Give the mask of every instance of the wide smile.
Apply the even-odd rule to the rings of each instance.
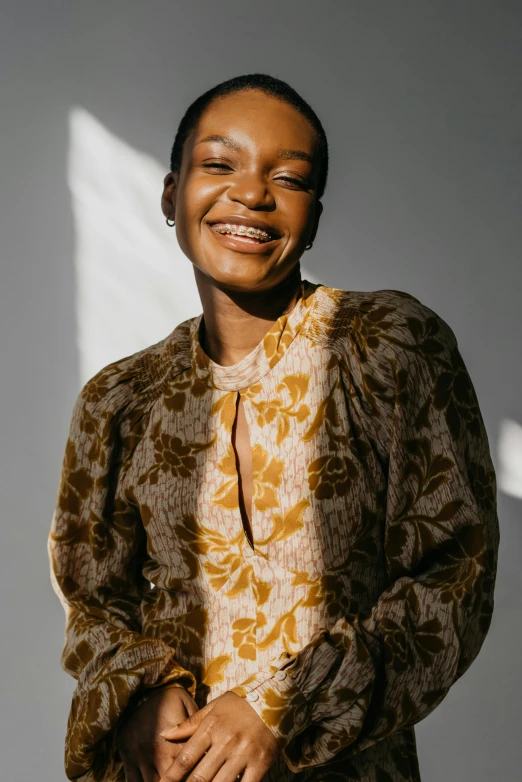
[[[214,228],[208,223],[205,224],[213,236],[221,245],[233,250],[244,253],[265,254],[272,251],[279,239],[275,238],[270,240],[261,240],[251,236],[228,233],[221,233]]]

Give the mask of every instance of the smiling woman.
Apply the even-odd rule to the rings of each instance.
[[[52,583],[67,612],[63,667],[77,679],[66,737],[66,771],[70,780],[148,782],[292,782],[420,782],[413,726],[433,710],[478,655],[491,621],[499,539],[495,476],[479,403],[449,324],[413,296],[399,290],[345,291],[301,279],[300,258],[317,233],[328,169],[328,149],[323,127],[310,107],[285,83],[260,73],[226,81],[197,99],[180,123],[162,193],[161,208],[194,270],[203,313],[182,323],[160,342],[106,366],[85,384],[74,407],[49,542]]]
[[[204,277],[210,278],[212,291],[218,284],[240,291],[252,300],[283,282],[314,238],[322,209],[320,198],[326,184],[327,146],[323,128],[310,110],[303,115],[297,99],[291,104],[277,94],[268,94],[240,79],[233,90],[226,88],[214,95],[209,107],[201,98],[196,111],[188,111],[190,122],[183,120],[175,141],[171,158],[171,172],[165,177],[162,207],[167,218],[175,220],[178,240],[182,249],[194,265],[200,296],[209,289]],[[260,229],[269,235],[269,240],[240,237],[240,226]],[[225,253],[217,248],[226,248],[232,252]],[[218,225],[223,228],[218,233],[214,228]]]

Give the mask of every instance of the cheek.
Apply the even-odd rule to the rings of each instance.
[[[309,229],[313,223],[313,211],[308,200],[297,201],[297,200],[287,205],[286,210],[286,221],[290,235],[294,243],[300,243],[305,237]]]
[[[212,204],[215,199],[215,188],[208,184],[203,186],[195,182],[188,182],[184,189],[180,205],[178,200],[178,206],[181,205],[182,212],[183,216],[191,223],[190,228],[195,224],[200,222],[211,207]]]
[[[215,199],[209,187],[202,188],[188,184],[183,190],[181,198],[178,196],[176,207],[176,216],[178,239],[184,250],[187,245],[192,245],[197,241],[204,226],[203,222],[210,209]]]

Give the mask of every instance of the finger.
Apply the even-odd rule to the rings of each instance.
[[[192,736],[195,731],[199,726],[206,715],[210,712],[212,708],[211,704],[207,704],[206,706],[190,715],[189,717],[181,722],[162,731],[159,735],[166,740],[185,738]]]
[[[185,708],[185,711],[188,716],[199,710],[197,705],[192,697],[185,690],[181,690],[181,699],[183,704]]]
[[[215,776],[208,778],[214,782],[238,782],[238,776],[241,780],[241,782],[246,782],[245,769],[245,761],[236,755],[236,757],[228,759],[221,767]],[[262,775],[259,775],[250,779],[250,782],[260,782]]]
[[[184,703],[185,709],[187,716],[188,717],[189,717],[197,711],[199,710],[196,704],[192,701],[188,701],[188,703]]]
[[[262,782],[268,772],[268,768],[257,769],[249,765],[245,770],[243,763],[243,770],[239,773],[239,777],[230,777],[231,782]],[[225,782],[225,779],[229,782],[227,778],[222,779],[218,775],[213,782]]]
[[[123,765],[125,776],[125,782],[144,782],[142,775],[140,771],[136,766],[127,764],[124,761]]]
[[[221,748],[213,748],[206,753],[199,762],[193,767],[188,775],[189,781],[193,777],[198,780],[208,780],[208,782],[212,782],[220,769],[227,760]],[[169,769],[166,777],[170,782]]]
[[[199,726],[199,721],[192,721],[190,718],[178,724],[164,730],[159,734],[161,738],[169,741],[188,738],[192,736]]]
[[[179,740],[167,741],[158,737],[153,743],[151,754],[147,756],[147,761],[154,766],[159,774],[160,780],[172,765],[179,752],[183,750],[188,740]]]
[[[180,750],[172,764],[162,776],[159,782],[181,782],[191,771],[211,745],[211,738],[209,732],[203,729],[196,732]]]
[[[146,765],[140,766],[140,771],[142,776],[143,782],[159,782],[160,778],[160,775],[154,766],[150,764]]]

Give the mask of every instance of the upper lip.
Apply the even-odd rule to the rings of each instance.
[[[227,215],[207,221],[209,225],[221,223],[227,223],[243,225],[265,231],[272,238],[279,238],[280,234],[276,228],[267,224],[262,221],[239,215]]]

